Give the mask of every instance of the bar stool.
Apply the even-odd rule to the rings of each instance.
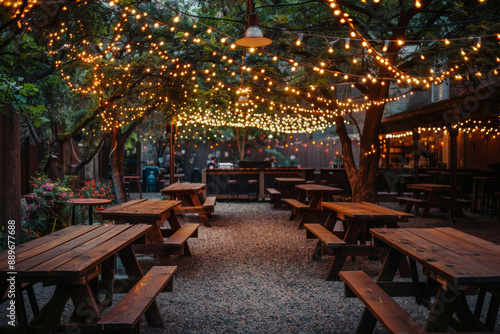
[[[237,201],[239,201],[239,200],[238,181],[234,179],[230,179],[229,181],[228,179],[228,186],[227,199],[229,199],[229,196],[236,197]]]
[[[258,197],[258,181],[256,180],[249,180],[248,183],[248,198],[250,201],[250,195],[255,195],[255,198],[257,201]]]

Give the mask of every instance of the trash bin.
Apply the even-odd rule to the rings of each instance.
[[[155,166],[148,166],[143,169],[143,191],[146,192],[158,192],[159,190],[159,186],[158,177],[160,173],[160,171],[159,167]]]

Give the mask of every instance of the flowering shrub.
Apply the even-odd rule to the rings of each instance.
[[[116,196],[114,190],[113,184],[111,180],[102,180],[98,179],[93,182],[89,183],[80,189],[77,189],[72,197],[85,198],[92,198],[109,199],[113,201],[116,200]]]
[[[33,188],[33,198],[23,211],[23,230],[28,236],[37,237],[51,233],[53,230],[62,228],[68,225],[67,201],[73,194],[69,186],[75,177],[69,176],[65,176],[63,180],[52,181],[45,174],[37,174],[37,176],[30,179],[31,184]]]
[[[81,189],[77,189],[72,197],[81,198],[89,198],[108,199],[116,202],[116,197],[114,188],[111,180],[102,179],[98,179],[88,183],[83,187]],[[84,212],[88,211],[87,206],[81,206],[79,211],[77,209],[77,216],[75,216],[75,222],[82,221],[87,214]],[[97,213],[94,209],[93,212],[93,218],[95,222],[98,218]]]

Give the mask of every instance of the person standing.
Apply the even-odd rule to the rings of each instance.
[[[209,163],[207,165],[207,169],[211,170],[216,169],[217,169],[217,158],[215,157],[213,157]]]

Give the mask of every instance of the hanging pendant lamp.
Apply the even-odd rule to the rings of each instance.
[[[245,32],[245,37],[236,40],[235,44],[240,46],[247,47],[260,47],[270,45],[272,42],[272,40],[263,36],[263,34],[259,27],[259,16],[255,13],[251,13],[248,17],[248,27]]]

